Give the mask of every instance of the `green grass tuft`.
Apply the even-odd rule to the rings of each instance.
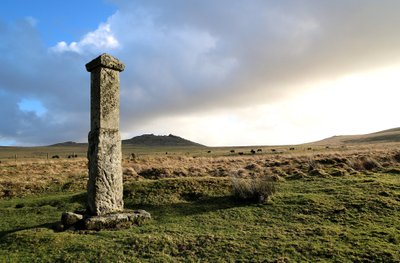
[[[236,177],[231,177],[232,183],[232,194],[235,199],[241,201],[255,203],[264,203],[276,192],[275,183],[272,178],[273,177],[267,176],[263,176],[261,177],[242,178]]]

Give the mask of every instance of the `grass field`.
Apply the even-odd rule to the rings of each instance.
[[[278,146],[252,146],[230,147],[143,147],[131,145],[123,145],[122,148],[124,158],[128,158],[133,153],[138,156],[158,156],[171,155],[204,157],[235,156],[241,151],[244,155],[251,155],[251,150],[257,150],[261,148],[262,152],[257,152],[258,155],[263,154],[301,153],[307,151],[311,153],[322,152],[327,150],[346,151],[355,148],[359,149],[364,146],[332,146],[328,149],[323,145]],[[0,146],[0,162],[12,162],[16,160],[21,162],[31,160],[41,160],[52,159],[53,156],[58,155],[62,159],[68,159],[68,156],[72,155],[76,155],[81,158],[86,158],[87,146],[83,145],[79,145],[77,146],[68,146],[64,147],[60,146],[32,147],[8,147]],[[289,149],[294,147],[294,151]],[[233,149],[234,153],[231,152]]]
[[[141,152],[135,160],[129,160],[128,156],[132,149],[124,150],[125,158],[123,163],[125,207],[129,209],[145,209],[152,214],[153,219],[145,224],[126,230],[91,232],[57,232],[53,230],[62,212],[84,209],[87,166],[85,158],[47,160],[42,158],[29,158],[20,160],[4,159],[0,165],[0,262],[133,262],[144,261],[159,262],[192,261],[225,262],[236,261],[267,262],[400,262],[400,153],[394,145],[387,145],[339,148],[317,148],[297,147],[291,151],[288,147],[264,148],[262,152],[253,155],[249,153],[250,148],[236,148],[234,153],[230,153],[230,148],[182,149],[154,149]],[[248,177],[267,175],[274,177],[277,192],[263,204],[244,203],[231,197],[231,176]],[[237,151],[243,151],[246,155],[238,156]],[[25,149],[26,156],[32,153]]]

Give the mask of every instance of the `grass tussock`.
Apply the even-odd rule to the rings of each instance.
[[[233,177],[231,178],[232,186],[232,194],[235,199],[241,201],[248,202],[263,203],[267,201],[276,191],[275,182],[273,178],[269,176],[262,176],[260,177],[247,178]]]

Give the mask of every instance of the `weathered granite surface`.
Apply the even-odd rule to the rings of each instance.
[[[124,229],[129,228],[133,225],[140,225],[145,221],[151,219],[151,215],[147,212],[143,210],[135,210],[137,211],[122,213],[112,214],[101,216],[95,216],[85,219],[84,224],[86,230],[92,230],[113,229]]]
[[[90,72],[94,69],[98,67],[100,67],[112,69],[120,72],[124,70],[125,66],[124,64],[117,59],[110,55],[105,53],[94,59],[90,62],[86,64],[86,70]]]
[[[121,161],[122,157],[121,148],[121,141],[119,127],[120,90],[119,83],[119,72],[124,69],[124,64],[106,53],[89,62],[86,66],[87,70],[91,72],[91,130],[88,137],[89,141],[88,154],[89,163],[88,198],[88,213],[91,215],[104,215],[123,211],[123,185]]]
[[[134,225],[140,225],[151,219],[151,215],[144,210],[135,210],[133,211],[125,211],[121,213],[110,214],[98,216],[91,216],[77,213],[67,212],[63,213],[61,217],[61,221],[56,227],[56,231],[63,231],[70,230],[68,231],[91,230],[99,231],[102,230],[112,230],[125,229],[129,228]]]
[[[71,226],[77,223],[84,218],[83,217],[83,216],[84,215],[71,212],[64,212],[61,217],[61,224],[68,226]]]

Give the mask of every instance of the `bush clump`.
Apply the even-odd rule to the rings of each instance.
[[[275,186],[275,182],[271,176],[265,175],[267,176],[247,178],[232,177],[232,194],[235,199],[240,201],[256,203],[264,203],[270,197],[274,194],[276,190]]]
[[[142,171],[141,170],[138,174],[144,178],[149,179],[158,179],[170,177],[170,173],[167,169],[163,168],[149,168],[151,169],[146,169]]]

